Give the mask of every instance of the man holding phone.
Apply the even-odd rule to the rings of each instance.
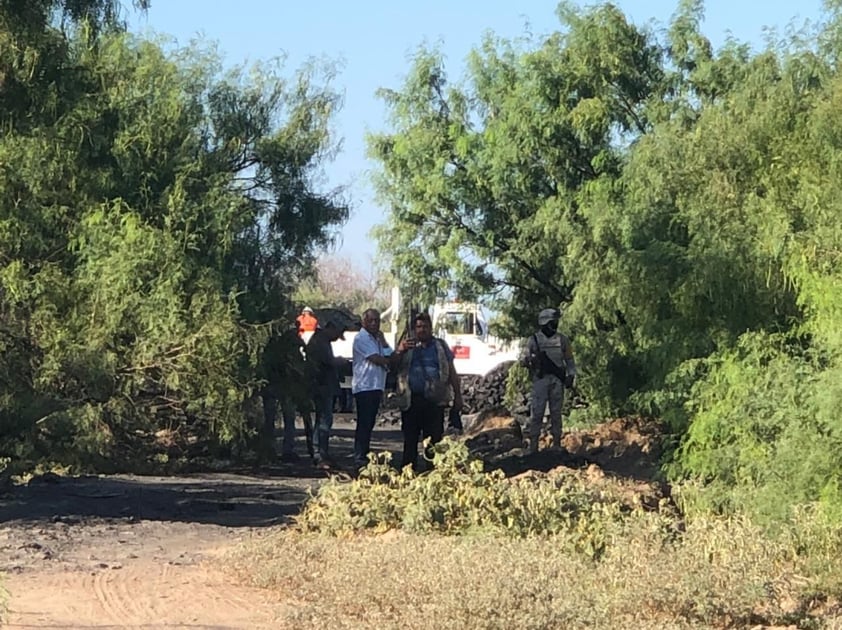
[[[453,363],[454,355],[444,340],[432,335],[432,322],[429,314],[421,312],[414,316],[412,330],[414,335],[400,342],[394,361],[397,367],[397,397],[400,408],[404,442],[402,466],[410,465],[418,469],[418,438],[430,438],[430,446],[441,441],[444,433],[444,410],[452,401],[453,408],[461,411],[463,404],[460,380]],[[432,452],[428,447],[427,458],[432,459]]]

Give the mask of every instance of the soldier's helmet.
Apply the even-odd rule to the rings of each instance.
[[[538,325],[543,326],[552,321],[559,321],[560,317],[560,312],[556,309],[548,308],[541,311],[538,316]]]

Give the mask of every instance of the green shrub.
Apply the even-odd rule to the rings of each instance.
[[[635,514],[637,510],[618,492],[613,492],[607,487],[589,485],[574,473],[561,470],[546,476],[536,475],[507,479],[501,471],[483,472],[483,462],[471,458],[464,443],[446,439],[435,447],[434,469],[417,476],[409,467],[398,473],[391,465],[389,453],[370,457],[370,462],[355,481],[334,478],[324,484],[305,506],[297,521],[302,531],[341,535],[364,531],[381,532],[394,529],[410,532],[461,535],[480,532],[519,537],[556,534],[573,548],[592,557],[600,557],[609,539],[626,518]]]
[[[842,480],[842,388],[842,367],[834,364],[826,357],[817,357],[801,349],[794,340],[778,336],[754,333],[743,335],[735,349],[718,353],[706,360],[708,372],[692,386],[684,407],[690,420],[689,430],[676,454],[676,459],[670,470],[674,478],[690,478],[698,483],[686,485],[684,493],[685,508],[689,510],[735,513],[740,509],[768,523],[786,519],[795,505],[820,501],[839,514],[842,509],[838,489]]]

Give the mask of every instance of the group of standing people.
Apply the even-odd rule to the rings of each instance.
[[[454,355],[444,340],[433,337],[431,317],[426,313],[418,313],[413,320],[410,334],[393,350],[380,329],[380,313],[375,309],[367,309],[362,318],[362,328],[354,338],[352,364],[352,392],[356,403],[357,417],[354,444],[354,463],[359,469],[367,464],[373,431],[383,399],[388,372],[396,372],[396,394],[401,416],[404,441],[402,465],[418,469],[418,440],[429,438],[430,447],[443,439],[445,409],[449,407],[459,412],[463,405],[460,381],[453,363]],[[312,456],[317,466],[328,468],[332,465],[329,446],[333,422],[333,400],[339,388],[339,370],[348,360],[333,355],[332,342],[344,338],[345,326],[331,319],[319,323],[306,343],[301,338],[302,316],[295,327],[269,342],[265,355],[267,386],[264,391],[264,415],[267,433],[273,437],[277,408],[281,407],[284,423],[282,461],[294,461],[298,459],[294,451],[295,422],[296,410],[303,416],[308,435],[312,434]],[[309,416],[311,409],[315,416],[315,422],[310,429]],[[309,390],[310,404],[301,401]],[[284,386],[293,393],[284,393]]]
[[[396,373],[396,399],[400,409],[403,438],[402,466],[418,467],[418,440],[429,438],[429,448],[443,439],[445,411],[448,407],[458,413],[464,406],[459,376],[454,365],[454,355],[445,341],[433,335],[431,316],[423,311],[415,315],[408,335],[393,350],[380,329],[381,317],[377,309],[367,309],[362,316],[362,328],[353,340],[352,391],[356,403],[357,419],[354,442],[354,464],[359,469],[367,464],[373,431],[383,399],[388,372]],[[330,318],[318,325],[310,309],[305,309],[295,325],[282,335],[273,337],[266,349],[267,385],[263,395],[266,430],[274,438],[276,410],[281,407],[284,423],[282,461],[298,460],[294,450],[296,411],[304,418],[309,450],[317,466],[329,468],[332,464],[329,447],[333,422],[333,400],[339,389],[339,371],[348,361],[334,356],[332,342],[344,338],[345,325]],[[553,449],[561,446],[561,411],[565,391],[575,387],[576,366],[569,339],[558,331],[560,315],[557,309],[544,309],[538,316],[539,330],[527,340],[522,360],[532,375],[531,416],[529,426],[529,453],[537,452],[545,411],[549,407],[550,432]],[[310,424],[310,410],[315,413],[315,425]],[[311,331],[308,342],[302,339],[303,333]]]
[[[363,315],[362,328],[353,343],[353,365],[352,388],[357,410],[354,450],[354,463],[359,468],[366,465],[371,446],[371,438],[383,397],[388,371],[396,371],[396,395],[401,414],[401,426],[404,439],[402,465],[418,468],[418,440],[429,438],[429,448],[442,440],[444,433],[444,410],[448,407],[461,411],[463,404],[461,384],[453,363],[454,356],[444,340],[432,336],[432,323],[428,313],[418,313],[413,320],[411,333],[399,343],[396,349],[391,349],[380,328],[381,321],[380,314],[376,309],[367,309]],[[431,459],[429,451],[426,458]]]

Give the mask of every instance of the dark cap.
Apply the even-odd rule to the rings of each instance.
[[[329,328],[339,329],[340,331],[339,339],[345,340],[344,333],[347,329],[345,322],[341,322],[336,319],[331,317],[326,320],[323,324],[322,328]]]

